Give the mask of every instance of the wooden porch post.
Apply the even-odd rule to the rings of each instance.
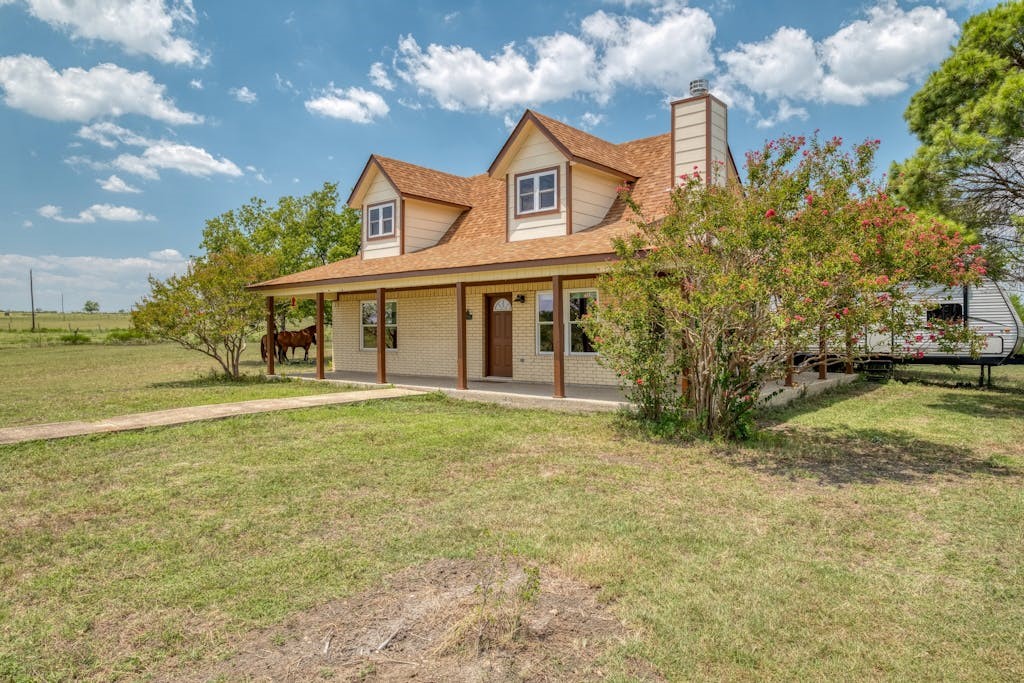
[[[467,375],[467,344],[466,321],[466,302],[465,285],[462,281],[455,284],[456,311],[457,325],[456,329],[457,335],[457,389],[464,390],[468,388]]]
[[[386,306],[386,293],[384,288],[377,288],[376,293],[377,325],[377,384],[384,384],[387,382],[386,371],[386,346],[385,341],[386,327],[385,322],[386,314],[385,310]]]
[[[324,293],[319,291],[316,295],[316,344],[317,348],[316,353],[316,378],[321,380],[325,378],[325,353],[324,330]]]
[[[564,338],[565,326],[563,306],[563,275],[553,275],[552,281],[553,327],[553,397],[560,398],[565,398],[564,377]]]
[[[267,318],[266,323],[267,345],[266,374],[271,376],[275,374],[275,359],[277,351],[276,344],[275,314],[274,305],[274,297],[269,295],[266,299]]]

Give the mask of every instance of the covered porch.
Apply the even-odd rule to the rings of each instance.
[[[282,291],[266,296],[266,324],[268,333],[275,334],[275,295],[316,300],[315,372],[309,378],[378,384],[398,384],[454,391],[483,391],[503,383],[505,391],[527,396],[555,398],[597,397],[620,404],[621,392],[614,385],[613,374],[599,370],[595,353],[580,353],[569,338],[573,328],[566,310],[575,287],[594,280],[599,273],[591,266],[563,266],[561,273],[551,274],[552,267],[514,274],[519,276],[491,279],[504,273],[467,273],[465,280],[431,278],[421,284],[402,283],[370,289],[344,282],[323,291]],[[325,308],[333,305],[333,368],[325,362],[324,326]],[[274,354],[267,354],[266,375],[276,375]],[[540,314],[537,294],[543,291],[547,308]],[[368,322],[363,311],[385,311]],[[534,336],[545,332],[543,342]]]

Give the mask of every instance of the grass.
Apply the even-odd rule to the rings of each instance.
[[[21,347],[0,351],[0,377],[4,378],[3,408],[0,412],[0,427],[38,423],[101,418],[127,413],[203,404],[340,391],[339,385],[307,382],[267,382],[259,375],[264,367],[260,359],[258,345],[249,345],[243,358],[243,370],[248,376],[241,381],[231,381],[212,375],[220,370],[215,361],[199,353],[187,351],[175,345],[112,346],[91,344],[81,346]],[[277,366],[278,374],[285,375],[313,371],[312,364],[296,363]]]
[[[668,679],[1020,679],[1024,673],[1024,448],[1020,442],[1024,393],[1012,388],[990,391],[893,382],[885,385],[861,384],[772,415],[762,439],[746,446],[665,443],[638,438],[613,416],[567,415],[458,402],[435,396],[244,417],[210,423],[0,448],[0,680],[135,680],[228,655],[243,633],[280,622],[291,614],[372,586],[390,572],[434,558],[496,554],[509,548],[530,562],[553,564],[596,587],[633,634],[601,663],[612,679],[628,680],[633,672],[655,670]]]

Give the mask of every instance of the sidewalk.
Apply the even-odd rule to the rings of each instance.
[[[368,390],[332,393],[272,399],[261,399],[229,403],[205,405],[123,415],[96,421],[76,421],[0,428],[0,445],[13,444],[27,441],[55,439],[92,434],[116,432],[179,424],[251,414],[358,402],[368,400],[394,398],[415,395],[423,392],[399,388],[383,388]]]

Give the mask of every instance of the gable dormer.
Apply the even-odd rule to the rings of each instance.
[[[458,217],[471,206],[469,199],[469,181],[465,178],[372,154],[349,197],[348,206],[361,209],[363,226],[361,255],[364,260],[413,252],[434,246],[445,234]]]
[[[636,181],[636,176],[628,170],[629,166],[626,156],[618,146],[590,135],[554,119],[527,110],[492,163],[488,173],[493,177],[503,177],[505,182],[505,217],[507,242],[570,234],[592,227],[603,219],[616,196],[616,188],[624,181]]]

